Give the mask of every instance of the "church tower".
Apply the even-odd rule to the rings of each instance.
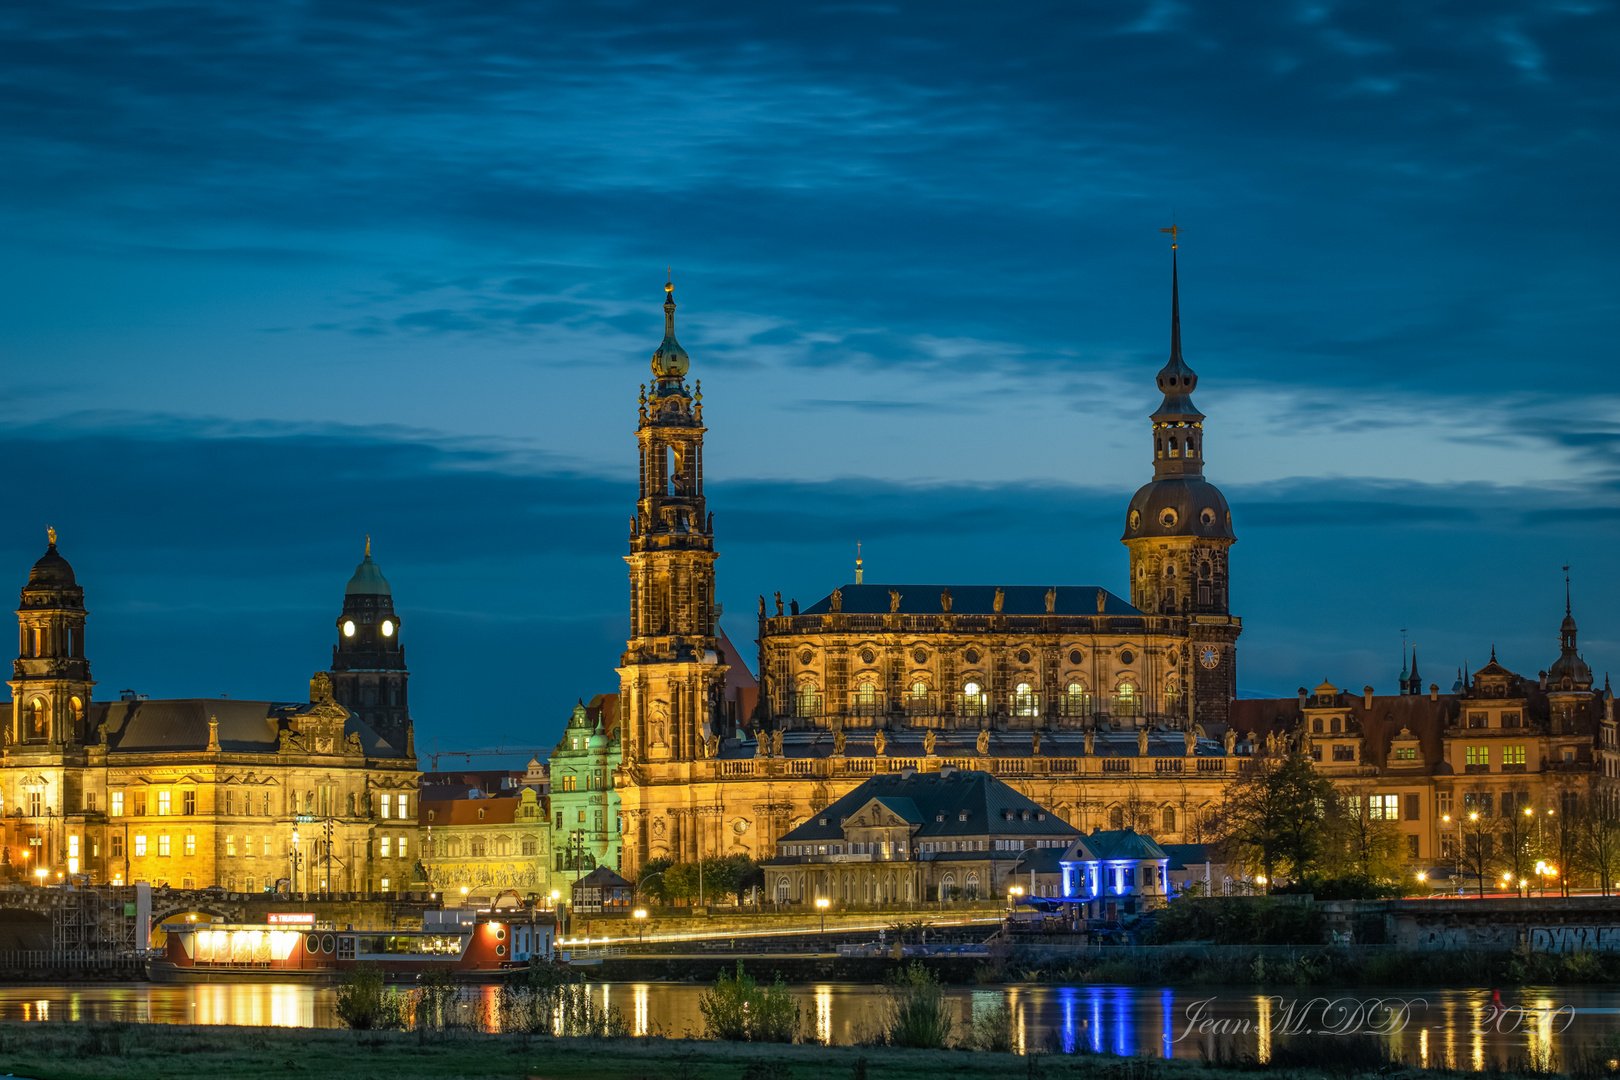
[[[1182,357],[1176,244],[1172,244],[1171,357],[1155,378],[1163,399],[1152,417],[1154,479],[1136,492],[1128,507],[1124,542],[1130,553],[1130,595],[1134,605],[1147,613],[1186,620],[1186,641],[1167,678],[1165,700],[1185,699],[1191,723],[1224,722],[1236,692],[1235,645],[1242,623],[1230,616],[1228,550],[1235,541],[1229,507],[1221,492],[1204,478],[1204,418],[1190,398],[1199,378]]]
[[[389,583],[371,556],[371,542],[367,536],[364,557],[346,586],[341,613],[336,620],[337,634],[330,671],[334,699],[388,741],[400,755],[413,756],[407,689],[408,677],[399,616],[395,612]]]
[[[14,662],[12,681],[12,722],[7,741],[15,748],[37,747],[57,751],[81,746],[92,741],[88,718],[92,682],[84,642],[86,612],[83,592],[68,561],[57,552],[55,529],[48,529],[48,549],[34,565],[21,592],[19,611],[19,656]]]
[[[719,661],[715,638],[719,609],[714,600],[714,548],[711,515],[707,512],[703,488],[703,411],[700,381],[694,395],[683,381],[691,361],[675,336],[673,285],[665,284],[665,336],[651,357],[652,388],[642,387],[638,430],[640,486],[636,512],[629,525],[630,637],[619,668],[624,726],[624,763],[690,762],[709,755],[726,733],[718,730],[718,707],[727,667]]]

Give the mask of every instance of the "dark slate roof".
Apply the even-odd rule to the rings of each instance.
[[[581,878],[572,885],[576,888],[583,886],[610,887],[632,887],[631,883],[608,867],[599,866]]]
[[[1160,846],[1170,858],[1168,869],[1174,870],[1185,869],[1191,866],[1201,867],[1205,863],[1223,863],[1224,859],[1216,852],[1213,845],[1203,844],[1161,844]]]
[[[47,551],[33,566],[30,573],[27,587],[44,588],[72,588],[77,586],[74,572],[68,561],[60,555],[53,540],[49,545]]]
[[[1012,872],[1016,875],[1026,875],[1032,872],[1039,874],[1058,874],[1062,872],[1061,861],[1065,853],[1065,849],[1057,848],[1036,848],[1023,851],[1017,865]],[[1008,884],[1017,884],[1015,880]]]
[[[988,773],[966,769],[945,773],[884,774],[872,777],[799,826],[778,838],[781,843],[797,843],[844,838],[842,823],[875,798],[890,806],[910,802],[921,822],[914,836],[919,840],[947,837],[999,835],[1073,837],[1077,829]],[[1026,809],[1031,814],[1027,821],[1015,816]],[[961,810],[968,810],[967,820],[958,820]],[[1015,814],[1011,821],[1003,818],[1004,810]]]
[[[1078,838],[1063,854],[1063,861],[1117,860],[1155,860],[1169,858],[1164,849],[1147,836],[1127,828],[1122,830],[1094,830],[1089,834]]]
[[[948,589],[952,597],[952,615],[992,615],[996,585],[921,584],[846,584],[841,587],[843,613],[856,614],[890,613],[890,589],[902,593],[899,614],[941,614],[941,593]],[[1097,592],[1105,593],[1104,615],[1139,616],[1143,613],[1119,597],[1097,586],[1072,586],[1057,586],[1056,614],[1070,616],[1097,616]],[[1030,585],[1001,586],[1004,591],[1003,615],[1046,615],[1045,597],[1050,586]],[[823,614],[831,612],[829,595],[802,610],[802,614]]]
[[[303,703],[284,703],[218,698],[92,702],[89,713],[91,731],[106,723],[110,753],[207,752],[210,716],[218,718],[220,749],[228,753],[276,753],[279,748],[279,731],[284,723],[310,707]],[[351,712],[345,724],[344,735],[358,734],[365,754],[374,757],[399,757],[402,753]],[[10,703],[0,706],[0,719],[9,720]]]

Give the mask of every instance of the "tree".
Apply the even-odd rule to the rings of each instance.
[[[1331,782],[1317,773],[1309,760],[1297,752],[1252,758],[1225,791],[1221,819],[1222,844],[1230,860],[1261,867],[1268,888],[1281,871],[1302,878],[1317,866],[1323,843],[1325,810],[1333,795]]]
[[[1598,879],[1598,886],[1604,896],[1610,895],[1617,871],[1620,871],[1620,800],[1616,800],[1612,792],[1595,791],[1587,801],[1578,823],[1578,843],[1582,862]]]
[[[1383,816],[1383,808],[1371,800],[1373,789],[1367,785],[1350,785],[1337,791],[1326,801],[1324,816],[1324,848],[1322,856],[1322,870],[1330,877],[1359,877],[1373,882],[1398,880],[1402,875],[1407,858],[1405,837],[1396,821]]]
[[[1510,874],[1512,887],[1517,890],[1521,882],[1528,882],[1533,876],[1542,830],[1529,803],[1528,792],[1515,788],[1502,793],[1501,815],[1497,830],[1501,851],[1499,859],[1505,873]]]

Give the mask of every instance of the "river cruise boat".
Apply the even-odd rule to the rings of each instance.
[[[339,930],[317,921],[312,913],[272,913],[264,924],[197,923],[166,926],[167,940],[162,953],[147,962],[148,978],[155,983],[257,982],[332,982],[364,963],[376,964],[389,981],[413,981],[428,971],[446,971],[465,981],[493,981],[516,969],[553,959],[556,925],[551,914],[517,910],[450,910],[425,912],[422,930]]]

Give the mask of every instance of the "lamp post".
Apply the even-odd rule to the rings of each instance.
[[[815,901],[815,905],[820,914],[820,925],[821,931],[824,935],[825,929],[825,912],[831,902],[825,897],[817,897]]]
[[[289,853],[291,874],[290,881],[290,890],[295,893],[299,892],[298,871],[299,873],[300,853],[299,849],[300,839],[299,834],[295,827],[291,835],[291,848]]]
[[[642,940],[642,935],[646,920],[648,916],[648,910],[639,908],[633,911],[633,917],[636,921],[636,925],[638,934],[638,945]]]
[[[1024,893],[1024,889],[1020,886],[1015,885],[1008,888],[1009,900],[1009,917],[1013,914],[1018,900]]]

